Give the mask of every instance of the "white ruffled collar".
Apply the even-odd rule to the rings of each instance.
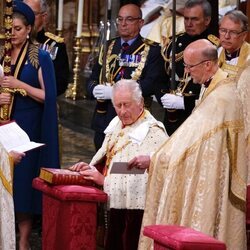
[[[144,120],[146,121],[142,121],[139,125],[134,127],[132,125],[128,134],[128,137],[131,139],[132,143],[136,143],[140,145],[144,140],[148,133],[150,127],[154,125],[156,125],[163,129],[165,131],[164,125],[160,122],[155,119],[148,111],[144,111],[146,112],[145,115],[148,118]],[[116,127],[117,129],[118,125],[121,129],[122,125],[122,124],[118,116],[114,117],[108,126],[105,130],[104,133],[107,134],[113,133]]]

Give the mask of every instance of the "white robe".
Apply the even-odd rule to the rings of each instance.
[[[123,128],[121,122],[117,116],[110,123],[106,130],[105,129],[106,136],[102,146],[93,158],[90,164],[94,165],[103,159],[112,148],[114,153],[108,168],[107,175],[104,182],[104,191],[108,194],[109,200],[109,207],[119,209],[144,209],[146,190],[146,186],[148,177],[148,173],[140,174],[110,174],[113,162],[128,162],[136,156],[143,155],[149,155],[153,152],[166,140],[167,136],[163,125],[160,121],[159,123],[146,109],[142,116],[133,124]]]
[[[13,174],[13,163],[10,158],[6,150],[5,150],[0,143],[0,250],[9,250],[16,249],[15,234],[15,225],[14,210],[14,206],[12,194]]]
[[[226,243],[228,250],[246,249],[246,229],[245,212],[246,190],[249,160],[250,102],[250,67],[247,67],[245,77],[241,76],[241,81],[233,79],[222,80],[219,84],[213,85],[203,98],[201,102],[191,115],[154,155],[150,168],[146,202],[142,228],[147,225],[158,224],[173,224],[187,226],[212,236]],[[139,246],[140,250],[152,249],[152,240],[141,235]],[[236,82],[240,83],[237,87]]]

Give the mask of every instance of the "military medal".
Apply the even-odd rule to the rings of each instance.
[[[122,67],[138,67],[138,66],[141,61],[141,55],[139,54],[121,54],[118,56],[119,66]]]

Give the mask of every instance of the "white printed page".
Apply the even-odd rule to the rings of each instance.
[[[30,141],[29,143],[15,147],[11,149],[10,148],[10,152],[12,150],[19,152],[25,152],[33,149],[39,147],[46,145],[42,143],[38,143]]]
[[[13,150],[20,152],[25,152],[32,149],[43,145],[44,144],[31,142],[28,136],[24,130],[15,122],[11,122],[0,126],[0,142],[9,153],[12,149]]]

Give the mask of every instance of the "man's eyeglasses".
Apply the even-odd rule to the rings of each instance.
[[[122,24],[124,22],[127,24],[133,24],[136,20],[140,20],[142,18],[140,17],[124,17],[126,18],[122,17],[117,17],[116,19],[116,23],[118,24]]]
[[[239,36],[238,35],[246,31],[242,30],[244,31],[229,30],[224,28],[219,28],[219,34],[225,36],[227,34],[231,37],[235,38]]]
[[[204,60],[196,64],[192,65],[184,63],[183,64],[186,69],[190,70],[190,69],[203,63],[208,61],[212,61],[207,59],[205,60]]]

